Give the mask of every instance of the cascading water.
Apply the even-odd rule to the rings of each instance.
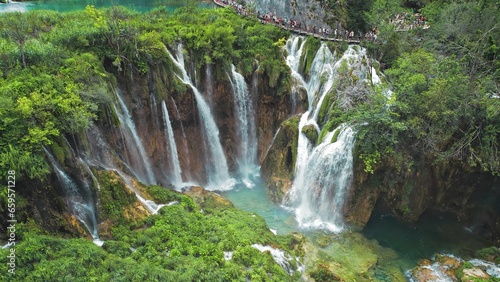
[[[63,189],[69,210],[87,229],[95,241],[99,240],[97,225],[97,220],[95,212],[95,207],[91,189],[88,185],[88,183],[84,183],[80,186],[63,170],[49,151],[44,148],[46,154]]]
[[[182,76],[177,76],[181,81],[191,87],[195,96],[204,134],[208,145],[205,151],[207,153],[205,166],[208,176],[208,185],[205,189],[212,190],[226,190],[231,189],[234,181],[231,177],[230,179],[226,158],[219,139],[219,132],[208,105],[199,91],[193,84],[186,71],[184,64],[184,58],[181,44],[178,44],[177,57],[176,60],[169,51],[168,53],[175,65],[180,69]]]
[[[147,155],[141,140],[138,134],[134,123],[126,105],[121,96],[119,91],[116,91],[116,96],[120,105],[121,111],[119,111],[115,108],[116,113],[120,122],[120,127],[126,143],[128,152],[131,159],[129,165],[137,179],[144,183],[149,185],[156,184],[156,181],[150,161]]]
[[[213,100],[213,81],[214,81],[212,68],[213,68],[212,64],[207,64],[206,67],[205,71],[206,79],[206,94],[209,105],[212,110],[214,105]]]
[[[345,68],[349,69],[354,66],[353,73],[365,81],[366,71],[361,59],[366,55],[365,49],[350,46],[338,60],[325,43],[320,46],[311,65],[308,77],[311,77],[307,83],[298,72],[298,68],[304,42],[299,45],[300,37],[295,37],[288,40],[286,46],[288,53],[286,61],[292,72],[294,89],[304,88],[307,92],[308,100],[308,110],[302,114],[299,124],[298,142],[295,169],[295,175],[292,187],[284,198],[284,205],[293,208],[300,227],[325,229],[334,232],[340,232],[343,228],[343,213],[344,199],[351,183],[353,172],[352,150],[355,140],[355,133],[352,128],[344,124],[332,132],[328,133],[321,143],[316,146],[307,137],[303,130],[306,126],[320,132],[318,117],[326,97],[334,91],[333,87],[340,78],[340,74]],[[336,140],[332,140],[336,133]]]
[[[182,185],[182,173],[178,157],[177,146],[175,142],[174,135],[170,121],[169,114],[166,105],[165,101],[161,101],[162,108],[164,121],[165,131],[166,138],[168,142],[167,146],[167,150],[170,154],[171,168],[171,182],[176,188],[180,188]]]
[[[344,200],[347,190],[350,186],[353,174],[353,164],[352,149],[354,146],[354,140],[355,134],[353,130],[345,125],[342,125],[334,131],[329,133],[321,144],[314,148],[302,169],[302,173],[298,174],[294,181],[294,187],[298,188],[293,196],[290,200],[296,207],[296,218],[301,228],[315,228],[326,229],[336,233],[342,230],[343,226],[342,210],[344,205]],[[340,132],[336,141],[330,142],[338,129]]]
[[[287,53],[286,61],[291,70],[292,78],[292,91],[291,95],[292,99],[292,113],[296,113],[297,111],[299,101],[300,91],[306,84],[303,79],[299,72],[300,60],[302,56],[304,46],[306,41],[301,37],[295,37],[291,40],[288,40],[285,46]],[[300,41],[300,46],[298,45]]]
[[[229,78],[233,91],[234,96],[235,112],[237,119],[237,126],[240,149],[238,160],[239,171],[246,185],[250,185],[250,175],[255,171],[257,151],[257,145],[254,112],[251,96],[249,94],[248,88],[243,76],[237,72],[233,64],[231,67],[231,75]]]
[[[188,169],[187,173],[186,171],[184,172],[186,176],[189,180],[190,176],[189,168],[191,167],[190,163],[189,154],[189,149],[188,147],[186,134],[182,122],[180,121],[180,126],[182,135],[182,140],[184,153],[186,157],[186,166]],[[180,120],[180,116],[180,114],[173,98],[171,96],[172,103],[174,107],[176,114],[179,120]]]

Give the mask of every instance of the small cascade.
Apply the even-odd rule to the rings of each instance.
[[[211,64],[207,64],[206,67],[205,71],[206,81],[206,96],[210,107],[212,110],[214,105],[213,100],[213,88],[214,88],[213,84],[214,80],[213,73],[213,65]]]
[[[95,212],[95,207],[92,195],[91,187],[86,183],[80,186],[64,171],[49,151],[44,148],[46,154],[63,189],[70,213],[76,217],[87,229],[93,238],[95,240],[99,240],[97,224],[97,220]]]
[[[244,78],[241,74],[237,72],[233,64],[231,67],[231,74],[229,78],[233,90],[235,109],[235,115],[237,118],[237,127],[240,147],[239,150],[238,162],[239,170],[244,182],[249,183],[250,174],[255,171],[257,152],[257,144],[254,111],[252,103],[252,99],[249,94],[248,88]]]
[[[171,168],[171,182],[176,188],[180,188],[182,185],[182,172],[180,166],[177,149],[177,146],[175,142],[174,135],[165,101],[161,102],[162,107],[164,122],[166,139],[168,142],[167,146],[167,150],[170,154]]]
[[[150,93],[151,114],[151,119],[153,122],[155,126],[155,128],[159,128],[159,117],[157,105],[156,97],[154,93]]]
[[[142,142],[139,136],[131,116],[120,94],[120,91],[116,91],[116,96],[120,106],[121,111],[119,111],[115,108],[116,113],[120,122],[120,126],[124,137],[129,155],[129,165],[133,170],[135,177],[147,185],[156,184],[156,181],[150,161],[147,155]]]
[[[208,145],[205,151],[207,153],[205,166],[208,176],[208,190],[226,190],[231,189],[234,182],[234,180],[230,178],[226,158],[219,139],[219,132],[209,107],[199,90],[194,86],[189,77],[184,66],[184,61],[182,45],[178,44],[177,57],[175,59],[169,51],[168,53],[173,62],[180,70],[182,75],[177,77],[183,82],[192,88],[197,104],[204,134],[203,135],[206,140]]]
[[[294,37],[288,40],[285,46],[287,53],[286,61],[291,70],[292,76],[292,91],[291,95],[292,99],[292,114],[297,112],[300,96],[300,90],[303,89],[306,84],[303,79],[299,72],[300,60],[302,56],[303,50],[306,40],[301,37]],[[301,41],[300,46],[298,45]]]
[[[353,175],[353,163],[352,150],[354,146],[355,132],[350,128],[344,124],[327,135],[321,144],[314,148],[302,169],[302,172],[297,175],[294,181],[293,188],[294,192],[289,200],[296,208],[296,218],[301,228],[316,228],[329,230],[333,232],[340,232],[343,228],[343,215],[342,211],[347,190],[351,183]],[[336,142],[331,142],[336,133],[338,134]]]

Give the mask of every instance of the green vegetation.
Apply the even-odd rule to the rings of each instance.
[[[357,137],[360,157],[364,161],[366,170],[373,173],[381,159],[392,159],[398,169],[410,169],[413,156],[420,155],[429,158],[436,164],[456,162],[469,169],[476,168],[494,175],[500,175],[500,161],[498,151],[500,147],[500,105],[498,85],[500,76],[498,71],[499,59],[500,17],[498,2],[485,0],[473,1],[454,1],[422,2],[421,12],[425,14],[431,27],[427,30],[416,29],[405,32],[396,32],[393,25],[380,19],[388,19],[396,13],[410,10],[407,2],[376,0],[367,16],[374,23],[379,19],[379,40],[364,43],[371,53],[380,60],[393,89],[392,98],[388,103],[380,92],[351,113],[350,117],[369,124],[360,127]]]
[[[251,73],[256,62],[260,65],[260,72],[279,95],[287,94],[291,76],[282,57],[282,45],[287,32],[269,25],[263,26],[258,22],[242,18],[230,9],[199,9],[194,4],[177,10],[172,14],[165,8],[158,8],[148,13],[142,14],[117,6],[106,9],[97,9],[90,5],[83,11],[64,13],[48,11],[33,11],[25,13],[4,13],[0,15],[0,131],[0,170],[16,169],[18,179],[43,179],[50,170],[44,159],[43,147],[52,145],[60,135],[79,134],[104,113],[111,102],[111,85],[116,84],[114,76],[131,74],[144,75],[151,69],[166,69],[170,77],[162,80],[170,90],[184,91],[185,87],[170,87],[177,81],[166,49],[175,50],[176,42],[182,42],[187,52],[186,56],[199,68],[206,64],[216,64],[220,78],[225,76],[224,70],[233,62],[246,74]]]
[[[270,253],[262,253],[250,245],[255,244],[269,245],[281,249],[294,256],[301,255],[300,240],[292,236],[280,237],[271,233],[262,217],[233,208],[221,207],[209,213],[202,213],[197,205],[187,196],[163,188],[162,195],[168,199],[179,199],[179,204],[164,207],[158,215],[151,216],[133,225],[123,224],[113,229],[111,238],[100,248],[88,240],[78,239],[62,239],[44,235],[33,231],[23,231],[23,241],[15,246],[18,269],[10,281],[63,281],[69,279],[73,281],[153,281],[244,281],[248,279],[255,281],[298,281],[301,272],[290,275],[276,263]],[[234,252],[231,260],[224,260],[224,252]],[[2,264],[0,271],[7,271],[7,264]],[[1,255],[7,255],[10,250],[0,250]],[[291,268],[296,270],[296,263],[291,261]]]

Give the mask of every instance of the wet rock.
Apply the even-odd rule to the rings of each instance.
[[[469,282],[477,281],[477,279],[489,279],[490,277],[489,275],[479,268],[475,267],[474,268],[470,268],[466,269],[463,270],[463,276],[461,280],[461,281],[465,282]]]

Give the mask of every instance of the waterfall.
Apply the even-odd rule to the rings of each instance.
[[[79,186],[61,167],[49,151],[44,148],[46,154],[63,189],[70,213],[76,217],[87,229],[93,238],[95,240],[99,240],[97,224],[97,220],[95,212],[95,207],[92,195],[91,187],[86,182]]]
[[[177,77],[183,82],[192,88],[196,101],[198,110],[200,117],[204,134],[208,145],[205,151],[206,155],[205,157],[206,161],[205,166],[208,176],[208,185],[207,189],[212,190],[227,190],[232,188],[233,182],[229,175],[228,166],[219,138],[219,132],[209,107],[199,90],[194,86],[189,77],[184,66],[184,60],[182,47],[179,43],[177,53],[177,58],[176,60],[169,51],[168,53],[173,62],[180,70],[182,75]]]
[[[172,103],[174,107],[176,114],[180,123],[180,125],[182,136],[182,140],[184,153],[186,157],[186,166],[188,169],[188,171],[184,173],[187,174],[187,178],[189,179],[190,178],[190,174],[189,169],[191,167],[190,162],[189,154],[189,150],[187,142],[187,138],[185,132],[180,116],[180,114],[173,98],[171,96]]]
[[[206,67],[205,71],[206,77],[206,94],[210,108],[213,109],[214,104],[213,103],[213,80],[214,82],[213,73],[213,68],[212,64],[207,64]]]
[[[301,37],[295,37],[287,42],[285,46],[287,53],[286,60],[287,64],[290,68],[292,76],[292,90],[291,94],[292,102],[292,113],[296,113],[301,89],[304,89],[305,83],[302,77],[299,73],[300,60],[302,56],[303,50],[306,40]],[[298,45],[301,40],[300,46]]]
[[[132,160],[128,160],[136,165],[129,163],[130,167],[133,169],[133,173],[137,179],[144,183],[149,185],[156,184],[156,181],[150,161],[147,155],[142,142],[138,134],[134,123],[126,105],[123,100],[120,94],[120,91],[116,91],[116,95],[118,99],[121,110],[121,112],[114,108],[120,122],[120,127],[126,143],[129,155]]]
[[[359,83],[372,85],[377,79],[374,74],[374,70],[367,68],[363,62],[366,57],[366,49],[350,46],[344,53],[341,58],[337,58],[329,49],[326,44],[322,43],[315,56],[310,68],[307,82],[298,72],[299,61],[304,47],[304,41],[299,45],[299,37],[293,37],[287,41],[286,47],[288,54],[286,61],[292,72],[292,91],[302,88],[306,90],[308,99],[308,110],[301,115],[298,131],[298,142],[295,169],[295,174],[292,187],[283,199],[285,205],[294,209],[297,221],[302,228],[316,228],[328,230],[334,232],[340,232],[344,227],[343,217],[344,199],[351,184],[353,173],[353,162],[352,151],[355,141],[355,133],[353,129],[344,123],[334,131],[328,133],[321,143],[317,145],[312,143],[302,131],[305,126],[312,127],[319,133],[321,129],[319,125],[325,122],[318,119],[322,105],[327,97],[339,88],[333,87],[342,79],[350,79],[340,76],[347,71],[358,78]],[[375,81],[369,81],[365,78],[368,71],[372,72],[371,76]],[[347,98],[337,95],[334,100],[342,102],[341,99]]]
[[[293,187],[297,189],[290,200],[296,207],[296,218],[301,228],[316,228],[325,229],[335,232],[341,231],[343,227],[343,222],[342,211],[344,204],[344,200],[348,187],[350,186],[353,174],[353,164],[352,149],[354,146],[354,139],[355,133],[351,128],[343,124],[334,131],[329,133],[321,144],[314,148],[302,169],[302,173],[298,174],[294,181]],[[337,130],[341,131],[340,132],[336,141],[332,143],[331,140]]]
[[[252,103],[252,99],[249,93],[248,88],[243,76],[237,72],[233,64],[231,67],[231,74],[229,78],[232,88],[234,96],[235,111],[235,115],[237,118],[237,126],[239,141],[239,152],[238,161],[239,171],[242,176],[244,182],[250,183],[249,176],[255,171],[257,151],[257,147],[255,119],[255,115]]]
[[[176,143],[175,142],[174,135],[170,121],[169,114],[166,105],[165,101],[163,99],[162,104],[163,117],[164,119],[165,133],[168,144],[167,145],[167,150],[170,154],[171,168],[171,182],[176,188],[180,188],[182,185],[182,174],[179,161]]]
[[[151,115],[151,119],[153,122],[156,128],[159,128],[159,117],[158,113],[157,104],[156,98],[154,93],[150,93]]]

